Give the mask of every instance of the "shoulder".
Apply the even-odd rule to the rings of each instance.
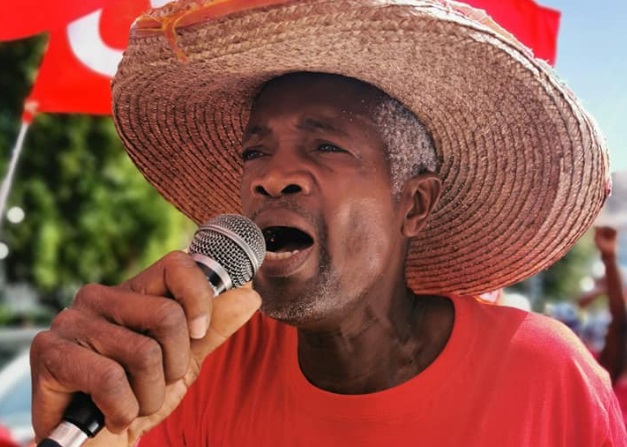
[[[470,297],[460,297],[453,300],[456,310],[456,324],[463,326],[469,331],[476,334],[477,343],[485,349],[492,349],[501,362],[511,362],[513,367],[518,367],[533,373],[545,375],[586,375],[605,382],[608,375],[598,364],[589,351],[572,330],[562,323],[547,316],[514,308],[483,303]]]
[[[577,357],[581,355],[585,356],[588,360],[593,360],[592,357],[581,341],[571,329],[563,323],[553,318],[533,312],[529,312],[519,311],[524,313],[524,317],[521,321],[516,340],[523,346],[527,346],[535,350],[540,349],[546,353],[547,349],[551,356],[560,353],[568,357],[573,356]]]
[[[541,400],[545,409],[566,421],[577,421],[582,424],[593,424],[600,430],[616,429],[619,414],[609,375],[599,364],[572,330],[559,321],[537,313],[479,302],[469,297],[453,299],[456,310],[456,323],[463,327],[466,340],[472,340],[472,362],[482,368],[480,374],[487,376],[496,389],[503,390],[523,408],[526,404],[531,412]]]
[[[574,332],[561,322],[541,314],[516,308],[488,303],[472,297],[453,297],[457,316],[468,321],[459,321],[460,324],[480,325],[493,334],[500,333],[498,338],[511,337],[511,343],[533,346],[546,346],[557,349],[564,348],[582,347],[583,345]]]

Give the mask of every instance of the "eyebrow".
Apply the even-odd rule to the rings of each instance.
[[[329,120],[322,120],[310,117],[303,117],[297,125],[297,128],[304,130],[313,131],[325,131],[333,133],[340,135],[346,135],[346,132],[333,124],[333,122]]]
[[[246,130],[243,136],[243,140],[253,137],[263,137],[271,133],[271,131],[268,127],[259,125],[256,125]]]
[[[311,117],[304,117],[299,120],[296,127],[301,130],[317,132],[320,131],[324,131],[334,133],[338,135],[346,136],[347,134],[344,130],[334,125],[332,121],[327,119],[323,120]],[[245,132],[244,139],[256,137],[262,138],[273,133],[270,127],[263,125],[254,125]]]

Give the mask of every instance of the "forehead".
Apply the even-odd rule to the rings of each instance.
[[[267,114],[309,113],[313,110],[330,118],[343,119],[358,119],[373,122],[373,115],[376,105],[380,103],[383,93],[374,87],[353,79],[335,75],[331,75],[307,73],[299,73],[284,76],[271,80],[263,87],[252,105],[251,114],[251,120],[258,120]]]

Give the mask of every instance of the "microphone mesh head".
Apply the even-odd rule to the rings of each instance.
[[[188,250],[190,254],[198,253],[211,258],[223,267],[230,277],[234,287],[238,287],[251,280],[261,265],[265,256],[266,250],[265,240],[259,227],[251,220],[244,216],[235,214],[223,214],[215,217],[200,226],[194,235]]]

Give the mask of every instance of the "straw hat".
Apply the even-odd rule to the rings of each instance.
[[[112,85],[114,122],[132,160],[162,195],[198,224],[219,213],[240,212],[239,179],[243,167],[237,151],[253,97],[263,82],[285,72],[304,71],[337,73],[371,83],[407,105],[430,129],[442,162],[443,195],[423,234],[411,243],[407,264],[408,283],[418,293],[477,293],[501,288],[539,272],[564,255],[593,222],[610,190],[605,144],[592,121],[567,88],[555,76],[551,69],[481,12],[459,3],[436,0],[315,0],[197,1],[170,3],[139,18],[132,27],[129,44]]]

